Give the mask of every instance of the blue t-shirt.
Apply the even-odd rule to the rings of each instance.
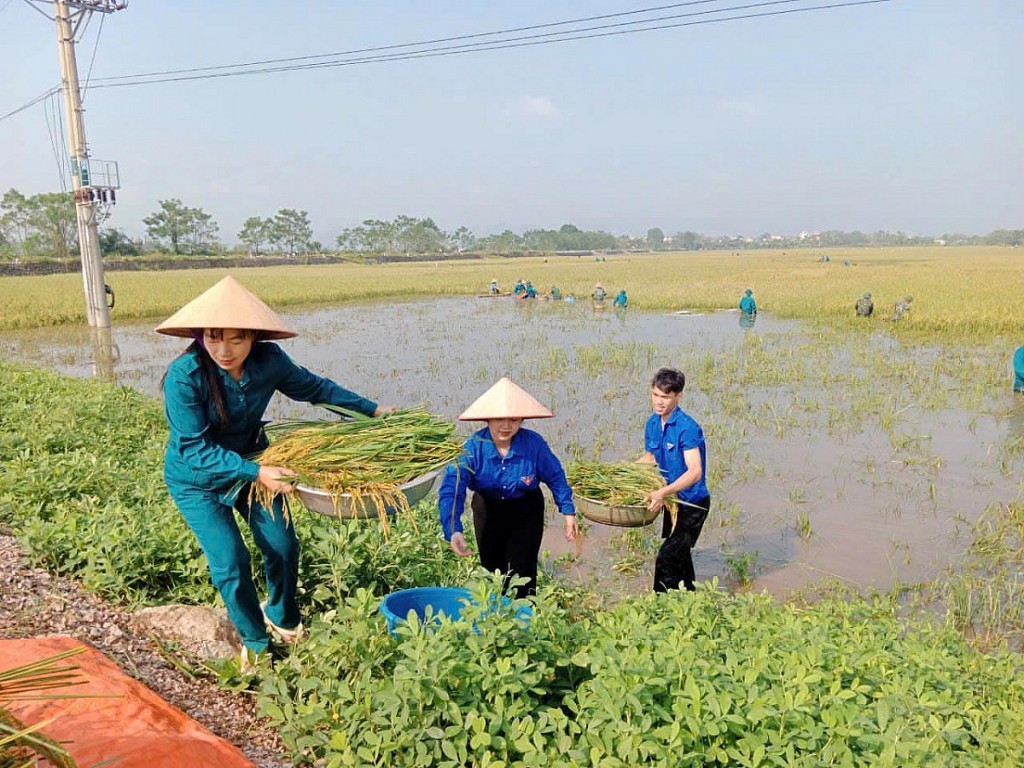
[[[1015,392],[1024,392],[1024,346],[1020,346],[1015,352],[1013,359],[1013,366],[1015,375],[1013,388]]]
[[[513,437],[506,456],[502,457],[493,442],[487,426],[473,434],[464,444],[464,453],[457,461],[446,468],[438,495],[439,516],[446,541],[455,533],[463,531],[461,516],[464,508],[467,489],[501,500],[514,500],[539,488],[541,481],[548,486],[561,513],[567,515],[575,515],[572,492],[561,464],[544,439],[535,431],[520,428]]]
[[[670,484],[683,475],[688,469],[684,457],[684,451],[696,448],[700,450],[701,466],[701,477],[697,482],[676,494],[680,499],[692,503],[697,502],[709,496],[706,480],[707,465],[706,445],[702,429],[694,419],[677,407],[672,413],[663,428],[661,417],[656,413],[650,416],[645,427],[645,447],[654,457],[666,484]]]
[[[166,415],[170,430],[165,456],[164,475],[168,485],[190,486],[215,491],[225,491],[240,480],[254,481],[258,475],[259,465],[241,456],[266,447],[262,417],[274,392],[279,391],[293,400],[314,403],[327,403],[370,415],[376,410],[377,404],[309,371],[293,362],[278,345],[270,342],[256,342],[244,364],[241,379],[236,382],[225,370],[217,369],[222,386],[229,419],[227,425],[220,425],[197,351],[187,353],[170,363],[163,386]]]

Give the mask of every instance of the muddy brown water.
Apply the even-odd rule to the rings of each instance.
[[[701,381],[691,374],[682,406],[707,428],[709,418],[744,445],[725,451],[709,437],[709,461],[718,485],[712,485],[713,508],[695,553],[698,580],[715,577],[732,588],[745,569],[752,573],[754,587],[780,596],[835,580],[852,587],[881,589],[935,578],[969,543],[969,527],[987,505],[1015,500],[1019,491],[1020,459],[1009,468],[999,460],[1008,436],[1024,432],[1024,424],[998,416],[1008,410],[988,403],[976,412],[960,409],[909,411],[902,416],[914,434],[922,436],[927,462],[894,450],[889,432],[869,425],[834,436],[813,423],[777,430],[763,423],[737,424],[721,414],[714,381]],[[433,301],[375,303],[313,309],[284,315],[300,336],[281,344],[299,363],[383,404],[421,404],[451,419],[502,375],[508,375],[557,412],[554,419],[529,422],[566,461],[573,454],[618,461],[641,453],[643,424],[649,414],[648,381],[661,365],[685,366],[705,355],[742,358],[743,334],[759,334],[767,344],[782,345],[805,340],[803,324],[760,314],[753,327],[741,327],[737,313],[662,313],[592,309],[588,303],[515,302],[511,299],[456,298]],[[97,348],[88,328],[6,331],[0,338],[0,352],[7,358],[77,376],[106,378],[159,397],[159,381],[169,361],[184,348],[185,341],[156,335],[150,323],[115,326],[109,344]],[[610,597],[649,589],[661,521],[644,529],[621,529],[590,523],[577,544],[567,543],[552,509],[543,546],[545,568],[571,583],[582,583]],[[792,409],[792,386],[760,389],[751,402]],[[316,409],[275,398],[267,418],[315,415]],[[823,412],[845,397],[842,391],[819,391],[812,386],[800,395],[817,399]],[[927,362],[936,351],[923,348],[913,353]],[[724,452],[731,457],[729,467],[713,465]]]

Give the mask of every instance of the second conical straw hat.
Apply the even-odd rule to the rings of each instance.
[[[543,405],[528,393],[506,377],[503,377],[472,404],[459,416],[459,420],[466,421],[499,418],[549,418],[554,416],[553,412]]]
[[[260,331],[263,339],[283,339],[297,336],[272,309],[233,277],[229,275],[184,306],[157,327],[156,331],[163,334],[188,338],[193,336],[193,330],[217,328],[246,329]]]

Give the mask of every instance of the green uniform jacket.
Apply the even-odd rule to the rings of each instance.
[[[165,410],[170,432],[165,458],[164,475],[168,486],[187,486],[225,493],[239,480],[253,481],[258,477],[259,465],[242,456],[267,447],[262,418],[274,391],[279,391],[293,400],[314,403],[327,403],[370,415],[376,410],[377,404],[309,371],[293,362],[276,343],[256,342],[245,362],[241,379],[237,383],[225,371],[218,369],[229,417],[228,425],[220,426],[197,351],[186,353],[171,363],[164,382]]]

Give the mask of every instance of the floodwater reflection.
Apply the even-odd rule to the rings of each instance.
[[[115,382],[115,366],[119,362],[120,354],[119,348],[113,341],[113,333],[110,327],[91,328],[90,332],[92,344],[93,364],[93,377],[98,380],[109,383]]]
[[[650,412],[649,380],[658,366],[680,367],[689,379],[681,405],[701,423],[707,436],[713,508],[694,555],[699,580],[718,577],[731,586],[752,575],[754,586],[782,595],[832,579],[851,586],[880,588],[932,578],[966,547],[965,530],[987,505],[1016,499],[1024,448],[1012,452],[1008,446],[1024,446],[1024,407],[1002,409],[1001,414],[899,401],[899,393],[878,393],[879,385],[858,379],[857,365],[892,362],[894,369],[934,369],[937,349],[901,347],[885,334],[819,340],[802,324],[761,313],[755,328],[739,328],[731,312],[709,313],[593,310],[589,302],[517,302],[510,299],[445,298],[434,301],[374,303],[287,313],[287,322],[301,334],[281,346],[301,364],[379,402],[398,405],[422,404],[451,420],[502,375],[509,376],[554,410],[557,418],[530,423],[567,463],[574,456],[607,460],[633,459],[642,452],[643,423]],[[115,381],[156,396],[167,364],[188,345],[185,340],[157,335],[150,323],[114,327],[111,338],[96,340],[86,328],[5,332],[0,338],[3,356],[73,375]],[[585,583],[611,596],[649,590],[661,522],[636,531],[589,524],[578,545],[566,544],[551,509],[552,524],[544,538],[547,568],[568,581]],[[309,416],[318,410],[275,397],[267,418]]]

